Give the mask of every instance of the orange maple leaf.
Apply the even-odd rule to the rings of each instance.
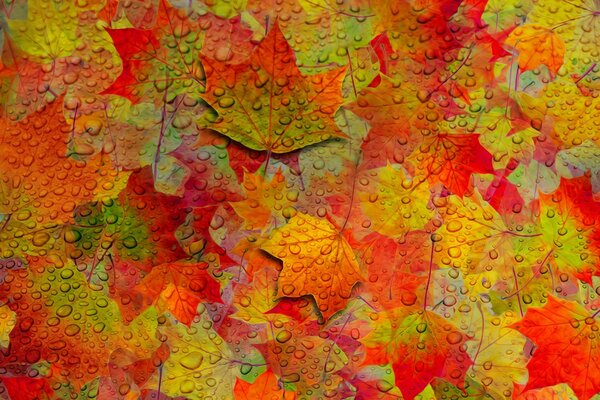
[[[191,263],[181,262],[167,263],[154,267],[151,271],[133,291],[145,298],[147,305],[156,304],[159,310],[166,310],[170,312],[181,322],[189,326],[197,314],[197,305],[204,301],[215,303],[221,303],[219,283],[207,272],[208,266],[207,262]]]
[[[598,334],[599,324],[595,317],[598,313],[592,315],[578,303],[549,297],[546,305],[541,308],[530,308],[523,319],[511,326],[532,340],[537,346],[528,365],[529,379],[524,390],[536,389],[561,383],[568,383],[578,397],[583,400],[589,399],[600,391],[600,373],[598,369],[598,361],[600,357],[600,342]]]
[[[287,185],[286,180],[280,169],[268,182],[263,176],[256,174],[245,173],[244,178],[243,187],[246,195],[244,200],[230,203],[237,214],[245,220],[244,228],[249,230],[260,229],[268,227],[268,223],[278,217],[281,219],[282,211],[292,204],[297,197],[297,191],[287,193]]]
[[[519,52],[518,59],[519,67],[522,71],[532,70],[543,64],[547,66],[551,72],[557,73],[562,64],[565,51],[565,45],[559,35],[554,31],[535,24],[529,24],[517,28],[510,34],[505,43],[515,48]]]
[[[0,169],[2,173],[0,179],[0,215],[4,214],[3,220],[0,224],[0,254],[7,258],[15,256],[15,247],[10,245],[11,240],[25,245],[18,250],[32,255],[38,251],[47,252],[61,235],[56,235],[63,225],[73,220],[73,212],[77,206],[89,200],[115,196],[126,184],[129,173],[115,171],[104,155],[83,158],[73,153],[69,141],[71,127],[66,123],[63,113],[62,98],[59,98],[18,123],[12,123],[5,119],[0,120]]]
[[[267,241],[262,245],[262,249],[283,261],[283,268],[278,279],[278,295],[290,297],[313,296],[323,316],[327,319],[335,313],[346,306],[353,286],[360,280],[364,279],[355,255],[342,231],[327,220],[322,220],[306,214],[298,213],[284,226],[274,231]]]

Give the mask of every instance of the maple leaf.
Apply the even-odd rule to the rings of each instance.
[[[74,210],[74,223],[66,227],[65,238],[68,256],[86,273],[88,282],[101,282],[111,296],[117,300],[126,321],[129,321],[149,306],[145,298],[132,289],[156,266],[176,261],[187,257],[175,235],[175,231],[185,220],[187,216],[186,212],[180,208],[179,198],[158,193],[154,190],[150,170],[147,168],[131,175],[127,186],[117,198],[83,204]]]
[[[115,171],[101,154],[86,161],[81,160],[75,155],[69,154],[67,136],[70,128],[65,121],[62,110],[62,102],[58,99],[38,112],[17,123],[12,123],[4,119],[0,120],[0,130],[2,137],[0,144],[0,151],[4,156],[0,158],[0,169],[3,173],[0,179],[0,213],[4,215],[0,237],[0,252],[4,258],[8,258],[24,254],[52,253],[54,248],[60,253],[62,225],[73,221],[72,213],[80,203],[116,195],[126,184],[129,173]],[[21,242],[21,246],[13,245]]]
[[[559,37],[564,43],[565,60],[570,60],[563,66],[568,70],[580,74],[594,62],[593,54],[598,51],[598,44],[600,40],[600,22],[597,16],[600,11],[600,4],[595,0],[576,0],[565,2],[558,2],[550,4],[546,2],[534,2],[532,8],[527,14],[527,21],[546,28]]]
[[[284,384],[295,384],[298,393],[312,385],[331,378],[335,382],[336,373],[349,363],[347,356],[335,343],[320,336],[304,331],[303,327],[292,324],[288,324],[277,330],[273,329],[269,339],[264,344],[256,345],[263,355],[268,368],[278,375]],[[306,363],[310,363],[314,373],[307,376],[302,375]],[[283,354],[296,351],[298,357],[284,358]],[[302,397],[300,392],[298,397]]]
[[[98,13],[98,18],[109,23],[111,27],[116,24],[122,23],[123,25],[125,20],[136,29],[151,29],[156,22],[158,8],[156,4],[149,6],[142,1],[136,0],[129,2],[128,3],[120,0],[107,0],[104,6]]]
[[[81,273],[72,264],[64,265],[57,273],[54,267],[38,261],[30,263],[30,270],[12,270],[0,284],[0,297],[17,315],[17,326],[10,332],[11,348],[0,356],[0,364],[5,366],[17,363],[32,365],[44,360],[49,361],[58,368],[57,372],[78,389],[98,374],[108,374],[107,362],[111,352],[119,347],[131,350],[138,357],[143,357],[159,346],[153,338],[154,334],[152,324],[156,329],[156,313],[149,312],[133,322],[130,327],[124,328],[117,304],[100,292],[90,289]],[[10,293],[18,287],[23,295],[16,298]],[[82,369],[80,364],[85,364],[89,368]],[[89,310],[82,313],[83,308]]]
[[[132,297],[140,296],[147,299],[147,303],[156,305],[158,310],[168,311],[181,322],[189,326],[192,322],[197,313],[197,305],[204,301],[214,303],[220,302],[220,285],[214,279],[207,270],[208,264],[204,262],[198,263],[174,262],[154,267],[134,289]]]
[[[277,376],[271,371],[267,371],[260,375],[255,382],[251,384],[239,379],[237,380],[234,391],[234,396],[236,400],[253,400],[257,399],[274,400],[294,400],[296,397],[294,392],[287,391],[281,388]]]
[[[298,196],[298,190],[287,190],[287,183],[280,169],[271,179],[269,183],[262,175],[245,173],[244,180],[242,185],[246,194],[246,198],[239,202],[232,202],[230,203],[236,213],[245,220],[244,228],[249,230],[269,228],[269,223],[273,222],[277,227],[277,222],[283,219],[282,212],[290,210],[287,207],[292,207]]]
[[[367,348],[367,358],[371,363],[382,364],[391,363],[394,370],[396,383],[405,398],[412,399],[419,393],[436,377],[441,377],[460,386],[467,370],[472,362],[464,347],[465,342],[469,339],[466,335],[457,330],[454,326],[443,318],[430,311],[419,310],[409,307],[392,309],[381,316],[383,320],[377,323],[374,330],[361,341]]]
[[[438,378],[433,379],[430,385],[431,391],[429,391],[427,387],[421,394],[421,396],[432,396],[431,399],[436,399],[443,396],[452,396],[452,398],[463,398],[471,400],[493,400],[496,393],[490,390],[485,386],[467,377],[464,384],[464,388],[461,389],[442,379]]]
[[[231,167],[235,172],[239,181],[243,181],[245,172],[255,173],[264,163],[267,158],[267,154],[263,152],[250,149],[235,141],[230,141],[227,145],[227,150],[229,157],[229,162]],[[281,154],[271,154],[272,164],[276,161],[286,166],[292,170],[298,175],[300,175],[299,164],[299,150],[293,152]]]
[[[543,64],[547,66],[552,72],[556,74],[563,63],[563,58],[565,51],[565,45],[559,35],[554,31],[535,24],[529,24],[515,28],[508,37],[505,43],[515,48],[519,52],[518,59],[519,66],[523,71],[532,70]]]
[[[205,207],[197,207],[187,214],[184,224],[178,228],[177,233],[183,243],[189,255],[198,259],[204,255],[211,253],[219,256],[220,268],[226,268],[234,264],[234,263],[226,252],[212,237],[211,231],[220,227],[223,223],[222,217],[216,214],[219,209],[219,206],[207,206]]]
[[[186,14],[171,7],[166,0],[160,0],[156,28],[152,30],[144,30],[132,28],[118,29],[106,28],[123,62],[122,71],[114,82],[101,94],[114,94],[128,98],[134,104],[140,102],[144,96],[156,96],[155,100],[166,101],[172,100],[175,96],[184,94],[199,101],[199,94],[204,91],[204,74],[198,57],[203,37],[203,31],[197,21],[190,20]]]
[[[52,398],[54,392],[46,379],[41,378],[19,377],[14,377],[10,378],[3,377],[2,382],[6,389],[11,400],[26,400],[34,398],[42,399],[43,398]]]
[[[162,373],[157,378],[156,373],[148,383],[153,387],[160,387],[162,392],[171,397],[184,396],[189,399],[199,400],[211,396],[215,398],[231,398],[237,377],[240,373],[240,368],[247,364],[236,359],[228,345],[211,327],[205,314],[201,314],[200,322],[193,323],[189,329],[183,325],[174,323],[167,318],[166,323],[159,327],[159,331],[167,341],[171,350],[171,354],[164,364]]]
[[[477,129],[481,129],[482,133],[479,137],[480,144],[492,155],[492,160],[494,169],[498,169],[507,168],[512,160],[522,163],[526,163],[533,158],[535,147],[535,138],[539,135],[538,131],[530,127],[523,127],[524,123],[519,120],[511,119],[502,108],[495,108],[483,114],[478,118],[477,125]]]
[[[183,137],[181,145],[170,155],[179,161],[183,167],[189,171],[189,175],[183,184],[181,204],[185,204],[194,207],[208,207],[221,204],[227,201],[233,202],[241,200],[240,189],[235,174],[228,162],[227,152],[220,141],[204,143],[205,138],[214,139],[217,134],[213,132],[213,136],[204,131],[199,137],[189,136]]]
[[[459,268],[468,282],[467,287],[470,293],[487,293],[492,286],[500,290],[505,290],[510,294],[502,299],[516,298],[519,308],[523,310],[522,297],[537,285],[530,285],[533,281],[538,285],[544,282],[539,276],[541,270],[546,267],[545,247],[541,241],[542,235],[535,224],[508,226],[502,217],[477,191],[471,195],[461,198],[455,195],[434,199],[438,211],[443,219],[443,223],[436,232],[439,236],[439,264],[443,266]],[[528,280],[527,285],[521,285],[518,278],[527,276]]]
[[[105,46],[106,41],[110,39],[108,35],[96,22],[93,11],[80,20],[80,8],[74,4],[49,4],[44,1],[33,1],[22,9],[28,13],[28,18],[17,16],[17,2],[13,1],[5,10],[12,15],[4,24],[7,35],[0,42],[0,89],[2,108],[5,117],[19,121],[26,115],[36,111],[42,106],[53,101],[65,94],[67,101],[80,102],[83,97],[89,98],[90,95],[107,86],[107,82],[115,76],[114,71],[106,67],[114,62],[116,57],[114,49],[111,45]],[[100,74],[103,78],[97,79]]]
[[[344,107],[365,120],[371,127],[367,137],[361,147],[369,166],[385,166],[387,162],[394,163],[401,163],[417,148],[423,139],[422,132],[432,128],[436,122],[449,112],[435,102],[431,95],[410,81],[398,83],[384,76],[379,85],[361,90],[356,101]]]
[[[249,280],[252,280],[255,273],[265,268],[269,268],[275,270],[280,266],[278,260],[261,250],[262,243],[267,239],[253,236],[248,236],[248,237],[237,242],[234,247],[230,250],[231,254],[239,257],[240,268],[238,276],[238,281],[242,271],[247,275]]]
[[[356,400],[370,400],[374,399],[381,400],[385,400],[402,399],[402,394],[395,384],[393,374],[391,368],[387,368],[376,366],[366,366],[359,371],[353,378],[349,380],[356,389]]]
[[[373,304],[379,304],[385,309],[397,308],[399,302],[407,306],[417,305],[419,289],[426,283],[426,277],[420,274],[427,270],[431,253],[428,247],[430,242],[430,235],[423,232],[413,232],[400,239],[393,239],[374,233],[362,239],[358,248],[362,264],[368,268],[368,279],[358,288],[359,292],[369,293]]]
[[[166,194],[181,195],[183,191],[183,185],[191,174],[189,169],[185,167],[175,153],[182,152],[186,142],[185,138],[197,134],[194,120],[197,114],[203,112],[201,107],[190,96],[183,95],[162,103],[160,112],[156,112],[158,106],[149,102],[134,104],[123,98],[112,97],[100,110],[89,112],[80,112],[78,108],[71,110],[72,138],[71,146],[75,149],[82,149],[87,157],[107,152],[115,168],[131,170],[151,165],[156,189]]]
[[[599,347],[597,331],[598,323],[595,319],[596,313],[592,315],[578,303],[564,300],[549,296],[547,304],[540,308],[530,308],[523,319],[511,326],[526,336],[535,343],[536,347],[528,364],[529,378],[524,390],[536,389],[565,382],[571,387],[579,399],[588,400],[600,391],[600,376],[595,365],[599,356],[598,351]]]
[[[463,197],[473,186],[471,178],[473,174],[480,173],[480,174],[493,173],[492,156],[479,142],[479,134],[451,134],[441,133],[423,142],[420,154],[414,154],[415,164],[424,168],[430,181],[443,183],[451,192]]]
[[[596,133],[597,127],[596,123],[600,115],[600,102],[596,97],[587,95],[581,92],[577,85],[569,80],[559,78],[550,83],[543,89],[543,93],[538,97],[528,97],[522,103],[523,112],[531,118],[542,122],[542,129],[546,123],[550,129],[549,135],[556,140],[561,149],[576,147],[586,140],[597,144],[599,139]]]
[[[289,317],[275,313],[267,313],[278,304],[277,287],[277,278],[278,274],[276,270],[271,268],[264,268],[254,274],[252,282],[246,285],[241,284],[237,287],[237,291],[233,303],[237,310],[229,317],[241,320],[249,324],[262,324],[275,322],[279,323],[288,321]]]
[[[410,180],[402,170],[396,170],[389,165],[385,167],[373,170],[366,174],[367,182],[373,181],[373,188],[369,187],[369,183],[360,188],[359,195],[361,206],[365,214],[372,222],[372,229],[387,236],[402,236],[411,231],[423,229],[433,215],[432,210],[428,205],[430,193],[427,187],[423,185],[424,181],[417,178]]]
[[[72,54],[81,41],[76,32],[77,25],[72,21],[77,14],[74,5],[70,3],[58,3],[49,5],[43,1],[34,0],[28,3],[28,20],[8,20],[8,26],[10,30],[10,34],[19,47],[31,55],[39,57],[45,61],[52,61],[57,58],[68,56]]]
[[[488,31],[489,30],[494,33],[503,32],[509,32],[517,26],[521,25],[527,18],[527,13],[531,11],[532,3],[523,4],[518,2],[520,0],[511,0],[507,2],[504,0],[490,0],[486,2],[486,6],[482,17],[483,21],[489,25]]]
[[[345,233],[328,221],[316,218],[307,214],[297,213],[286,225],[275,230],[261,248],[276,257],[283,261],[283,268],[278,279],[278,295],[290,297],[313,296],[323,316],[327,319],[345,306],[350,296],[352,288],[357,282],[363,279],[362,273],[353,251],[345,237]]]
[[[600,205],[594,201],[589,181],[585,176],[574,179],[561,179],[560,185],[556,191],[550,195],[540,194],[540,209],[539,213],[542,238],[547,247],[549,261],[561,272],[574,275],[583,281],[590,282],[592,276],[600,275],[600,261],[597,254],[600,234],[597,228],[597,221]]]
[[[141,359],[129,350],[120,348],[112,352],[109,359],[110,377],[110,382],[100,384],[101,388],[107,391],[110,390],[113,397],[117,397],[117,393],[121,394],[126,387],[130,389],[125,395],[132,398],[136,396],[143,397],[142,391],[146,384],[159,367],[163,365],[169,354],[169,349],[166,344],[162,344],[150,357]]]
[[[519,394],[516,398],[518,400],[541,400],[545,399],[566,400],[571,400],[577,397],[571,388],[565,383],[561,383],[553,386],[546,387],[539,389],[526,391]]]
[[[522,350],[526,344],[526,338],[511,328],[511,324],[516,323],[520,318],[519,314],[509,311],[497,315],[488,307],[478,304],[476,313],[472,314],[469,333],[473,338],[468,344],[468,352],[473,362],[468,374],[474,383],[483,388],[489,398],[512,399],[518,390],[511,390],[515,384],[524,384],[527,380],[527,370],[526,366],[528,359]]]
[[[215,122],[206,125],[254,150],[265,150],[275,153],[285,153],[335,137],[347,137],[333,121],[333,116],[342,102],[340,89],[345,73],[345,68],[339,68],[325,73],[309,76],[302,75],[295,63],[294,54],[276,23],[262,42],[257,46],[248,62],[236,65],[231,65],[202,56],[202,62],[206,70],[207,82],[207,90],[203,97],[220,115]]]
[[[461,0],[441,1],[401,0],[384,0],[373,4],[373,9],[378,17],[379,29],[387,32],[394,47],[404,53],[417,62],[422,62],[428,58],[442,58],[455,49],[459,48],[461,43],[471,34],[477,23],[468,12],[468,8],[458,9],[461,4]]]
[[[594,200],[600,200],[600,166],[597,165],[596,161],[600,156],[600,148],[590,141],[586,141],[579,146],[564,150],[559,151],[556,155],[556,168],[560,176],[568,179],[580,177],[589,171]]]

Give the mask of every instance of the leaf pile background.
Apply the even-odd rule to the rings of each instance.
[[[576,399],[600,398],[600,371],[600,1],[593,0],[0,0],[0,399]]]

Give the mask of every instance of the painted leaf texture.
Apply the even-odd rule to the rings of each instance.
[[[599,0],[1,0],[0,5],[0,400],[68,399],[87,400],[318,400],[600,399],[600,4]]]

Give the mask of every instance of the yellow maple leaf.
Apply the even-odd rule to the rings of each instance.
[[[423,181],[417,179],[409,180],[403,171],[394,169],[389,164],[388,166],[370,171],[367,176],[368,184],[364,185],[364,189],[360,190],[359,197],[363,211],[372,222],[372,229],[384,235],[391,236],[402,236],[410,231],[422,229],[433,216],[433,212],[428,206],[430,193],[426,185],[422,185]]]

